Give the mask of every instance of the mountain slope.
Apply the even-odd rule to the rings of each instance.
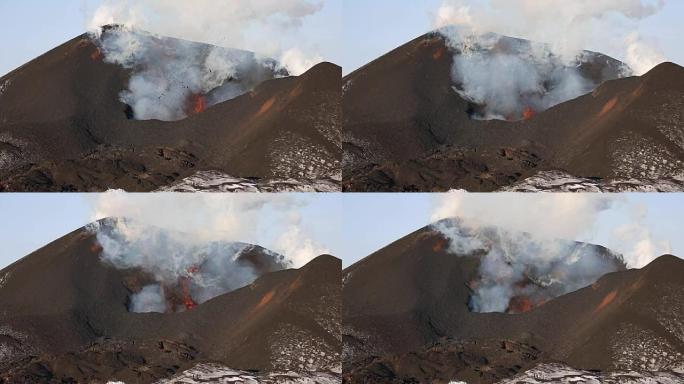
[[[459,188],[475,191],[492,191],[521,181],[542,171],[563,171],[573,176],[606,179],[667,179],[681,176],[684,145],[681,138],[684,127],[682,96],[684,92],[684,68],[671,63],[662,63],[644,76],[618,79],[620,62],[599,54],[587,53],[591,59],[578,68],[583,77],[601,85],[593,92],[555,106],[520,121],[480,120],[472,118],[473,111],[480,107],[453,90],[452,65],[458,55],[441,34],[433,33],[419,37],[344,77],[343,107],[344,189],[351,191],[445,190]]]
[[[235,369],[269,371],[277,370],[324,371],[339,368],[339,325],[340,296],[339,279],[340,261],[330,256],[320,256],[301,268],[273,271],[267,269],[250,285],[216,297],[187,311],[176,313],[132,313],[127,308],[130,297],[153,278],[140,269],[118,269],[100,260],[94,235],[88,229],[81,229],[53,242],[1,271],[0,300],[3,310],[0,320],[0,382],[106,381],[116,379],[131,383],[146,383],[165,378],[203,362],[217,362]],[[248,264],[267,266],[270,254],[255,248],[244,256]],[[302,366],[299,358],[309,362]]]
[[[338,177],[341,154],[339,139],[340,68],[330,63],[319,63],[301,76],[281,77],[276,73],[260,75],[266,79],[249,92],[177,121],[135,120],[130,118],[130,107],[120,100],[120,92],[126,89],[133,70],[105,61],[94,37],[84,34],[50,51],[1,78],[0,107],[0,189],[14,191],[105,190],[111,188],[121,188],[132,191],[147,191],[168,185],[203,170],[219,171],[232,176],[254,178],[329,179]],[[174,45],[176,39],[162,38]]]
[[[456,255],[448,252],[443,237],[431,228],[424,228],[393,243],[351,266],[343,271],[343,362],[345,382],[445,382],[463,380],[469,383],[494,383],[545,363],[560,362],[578,369],[609,371],[664,371],[684,368],[684,318],[681,311],[684,261],[672,256],[662,256],[641,270],[618,270],[602,277],[593,285],[562,295],[526,312],[515,314],[471,312],[469,305],[482,255]],[[608,258],[612,254],[602,247],[586,245],[585,252],[601,252]]]

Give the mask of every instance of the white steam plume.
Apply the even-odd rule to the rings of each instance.
[[[122,91],[120,95],[121,101],[131,107],[133,115],[129,117],[141,120],[155,119],[168,121],[181,119],[191,114],[201,112],[207,108],[245,93],[261,82],[279,75],[277,65],[274,60],[257,58],[252,52],[203,45],[183,40],[160,38],[145,32],[125,27],[114,27],[106,30],[96,39],[105,62],[118,64],[132,71],[127,90]]]
[[[166,194],[136,195],[113,191],[97,196],[93,201],[93,220],[112,217],[121,219],[107,220],[91,226],[102,249],[100,255],[104,260],[118,268],[141,268],[152,276],[156,282],[131,296],[130,310],[144,312],[158,312],[162,306],[169,311],[169,290],[177,290],[191,298],[195,305],[250,283],[261,274],[245,257],[254,252],[264,255],[278,269],[288,267],[300,267],[315,257],[330,251],[318,243],[307,230],[299,211],[307,204],[306,198],[282,194],[264,196],[247,194],[236,196]],[[172,304],[171,310],[182,310],[182,303]],[[246,243],[260,245],[267,249],[256,248]],[[154,297],[155,292],[160,293],[161,297]]]
[[[570,2],[557,0],[444,0],[434,17],[434,24],[455,53],[452,74],[455,90],[463,97],[479,106],[472,117],[482,119],[512,119],[529,118],[535,113],[589,92],[601,82],[634,73],[643,74],[665,59],[654,44],[646,44],[638,32],[638,22],[660,10],[665,2],[645,3],[640,0],[606,0],[598,1],[582,0]],[[600,79],[591,79],[583,75],[580,66],[586,62],[594,62],[604,67]],[[630,68],[621,67],[616,63],[603,60],[583,49],[594,47],[603,53],[623,58]],[[527,39],[531,43],[524,43],[501,35]]]
[[[303,23],[304,19],[320,10],[323,3],[313,3],[307,0],[265,1],[254,2],[245,0],[215,1],[145,0],[139,1],[107,0],[93,12],[87,24],[99,44],[105,60],[132,69],[132,76],[128,88],[120,97],[130,106],[136,119],[178,120],[192,113],[244,93],[263,80],[286,74],[299,75],[323,59],[318,55],[307,52],[289,37]],[[189,40],[231,48],[207,47],[184,40]],[[114,24],[120,26],[103,32],[101,27]],[[266,57],[281,59],[281,65]],[[159,35],[175,37],[179,39],[159,38]],[[258,56],[244,51],[258,51]],[[200,100],[197,96],[207,96]]]
[[[644,45],[638,35],[639,21],[655,14],[663,8],[666,0],[574,0],[570,2],[563,0],[444,0],[434,16],[434,26],[438,28],[449,25],[458,25],[477,33],[492,32],[551,44],[553,52],[566,59],[572,59],[582,50],[590,47],[612,56],[625,58],[627,64],[640,74],[652,68],[644,63],[657,63],[664,58],[653,45],[648,46]],[[633,54],[628,55],[628,50],[634,50]]]
[[[550,46],[534,42],[525,42],[490,33],[476,34],[453,27],[445,27],[438,31],[447,38],[447,43],[455,53],[452,66],[452,80],[455,84],[453,88],[461,97],[478,105],[482,110],[472,114],[473,118],[512,120],[531,117],[535,113],[546,109],[589,92],[598,84],[590,79],[583,77],[578,68],[581,62],[592,58],[589,53],[578,54],[571,62],[564,62],[563,58],[553,53]]]
[[[162,313],[166,311],[166,305],[162,288],[158,283],[144,286],[139,292],[131,295],[131,300],[130,311],[139,313],[142,312],[157,312]]]
[[[612,230],[615,242],[608,240],[613,251],[620,252],[627,267],[642,267],[662,254],[669,252],[669,244],[654,238],[644,219],[644,207],[627,205],[621,196],[594,194],[556,194],[538,195],[510,194],[482,195],[453,192],[434,197],[431,221],[438,221],[432,226],[449,241],[446,250],[455,255],[481,255],[480,278],[473,286],[471,308],[478,311],[505,311],[518,297],[524,297],[535,304],[590,284],[603,274],[620,268],[603,248],[586,245],[581,246],[573,240],[590,241],[599,229],[598,224],[604,212],[620,208],[630,213],[625,220],[632,220]]]
[[[438,195],[433,201],[431,221],[437,221],[441,219],[459,217],[466,219],[475,219],[484,224],[497,226],[511,231],[526,232],[545,239],[562,239],[577,240],[592,232],[600,214],[619,203],[621,199],[612,195],[593,194],[589,195],[560,193],[535,195],[509,193],[495,194],[470,194],[458,191]]]
[[[653,261],[654,257],[671,252],[672,247],[669,241],[655,238],[651,230],[645,222],[646,208],[642,206],[638,206],[631,212],[632,220],[614,229],[613,234],[616,239],[624,248],[624,256],[630,266],[637,268],[641,268]]]
[[[449,242],[447,250],[457,256],[482,255],[476,281],[470,282],[470,287],[473,291],[469,304],[472,311],[479,312],[524,312],[551,299],[591,284],[604,274],[624,268],[619,256],[596,246],[560,240],[538,238],[527,233],[478,224],[473,225],[457,219],[446,219],[433,224],[433,228],[443,234]]]

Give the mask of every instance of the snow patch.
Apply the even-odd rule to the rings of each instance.
[[[277,179],[268,179],[242,178],[236,177],[217,171],[199,171],[194,174],[168,186],[160,188],[155,192],[337,192],[341,191],[341,186],[339,182],[333,179],[293,179],[289,178]]]
[[[282,383],[319,384],[340,384],[342,380],[340,374],[331,372],[302,372],[282,371],[261,373],[244,371],[233,369],[217,364],[199,364],[194,367],[179,374],[169,379],[165,379],[157,382],[154,384],[188,384],[211,383],[224,384],[231,383],[278,384]]]
[[[530,384],[553,383],[584,383],[607,384],[623,384],[627,383],[636,384],[674,384],[681,383],[684,378],[684,374],[672,371],[619,371],[602,373],[575,369],[562,364],[542,364],[510,379],[505,379],[496,384],[508,384],[523,383]]]
[[[678,177],[650,178],[623,178],[605,179],[577,177],[562,171],[541,171],[535,175],[522,180],[512,185],[499,189],[500,192],[679,192],[684,191],[684,178]]]

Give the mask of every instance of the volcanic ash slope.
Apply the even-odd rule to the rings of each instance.
[[[660,377],[666,382],[684,381],[684,261],[674,256],[661,256],[642,269],[626,269],[618,256],[603,247],[573,242],[561,242],[561,250],[570,252],[566,258],[559,258],[540,271],[532,260],[509,288],[513,293],[504,312],[476,312],[472,302],[489,289],[502,288],[485,275],[498,265],[502,271],[511,271],[510,266],[534,253],[535,247],[525,247],[528,253],[514,258],[495,258],[504,247],[503,240],[491,235],[480,237],[483,245],[467,249],[431,226],[417,231],[385,247],[343,271],[343,376],[345,382],[383,383],[464,381],[469,383],[526,382],[556,382],[548,378],[566,378],[568,383],[581,378],[610,383],[632,376],[644,382]],[[572,282],[567,276],[580,270],[587,257],[613,271],[597,277],[595,281],[566,293],[552,292],[559,282]],[[535,293],[553,293],[548,301],[535,301]],[[498,259],[505,264],[491,264]]]
[[[444,191],[455,189],[478,191],[516,190],[521,191],[661,191],[684,190],[684,68],[672,63],[660,64],[644,75],[627,77],[624,64],[602,54],[584,51],[573,65],[561,62],[542,44],[490,34],[457,38],[441,30],[420,37],[386,54],[343,78],[343,189],[347,191]],[[540,59],[539,51],[549,54]]]
[[[287,180],[296,189],[330,183],[339,191],[341,154],[340,131],[341,68],[323,61],[299,76],[290,76],[272,60],[259,59],[253,53],[153,35],[119,26],[106,26],[99,35],[85,34],[72,39],[0,78],[0,191],[104,191],[110,189],[133,191],[150,191],[174,185],[180,190],[190,190],[183,185],[192,184],[196,189],[223,191],[210,176],[218,175],[224,185],[226,178],[247,179],[257,186]],[[122,51],[116,41],[127,47],[147,47],[140,51]],[[204,79],[200,84],[192,83],[196,79]],[[279,188],[288,191],[288,184]],[[130,40],[137,44],[122,44]]]
[[[300,269],[286,269],[274,253],[259,247],[244,244],[234,260],[240,266],[255,271],[251,283],[201,302],[197,297],[189,297],[197,302],[188,306],[187,295],[201,284],[211,282],[210,261],[189,268],[174,280],[163,280],[161,292],[164,298],[160,312],[133,313],[132,303],[145,286],[159,282],[159,278],[142,267],[121,268],[102,257],[103,250],[92,228],[81,228],[51,243],[0,271],[0,383],[108,382],[117,381],[132,383],[174,382],[172,378],[192,372],[207,372],[207,366],[246,372],[264,382],[288,374],[304,378],[313,377],[339,378],[341,345],[339,329],[341,301],[340,260],[326,255],[317,257]]]

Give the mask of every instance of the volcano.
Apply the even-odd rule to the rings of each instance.
[[[272,60],[256,61],[254,53],[227,49],[165,37],[150,37],[146,41],[151,57],[105,50],[107,39],[122,31],[120,26],[106,26],[99,37],[89,33],[77,37],[33,60],[0,78],[0,191],[101,191],[114,188],[130,191],[150,191],[185,183],[197,175],[217,175],[223,180],[248,180],[253,184],[289,181],[299,187],[312,185],[311,189],[339,190],[341,153],[340,126],[341,68],[323,61],[299,76],[289,76]],[[194,63],[196,52],[215,67],[229,66],[230,76],[206,69],[202,81],[216,88],[201,89],[191,82],[187,62]],[[169,117],[166,122],[148,110],[167,106],[173,102],[181,105],[165,112]],[[212,181],[202,180],[210,187],[196,189],[211,190]],[[233,188],[224,190],[243,190],[236,181]],[[162,89],[170,83],[174,88]]]
[[[273,253],[254,245],[240,255],[239,262],[253,267],[260,272],[251,284],[217,296],[179,312],[139,313],[130,310],[131,297],[155,278],[140,268],[118,268],[102,259],[95,234],[88,228],[81,228],[49,244],[0,271],[0,366],[0,383],[108,382],[147,383],[167,380],[186,371],[244,371],[255,377],[290,371],[290,377],[339,377],[341,344],[339,333],[341,296],[340,279],[340,260],[328,255],[321,255],[299,269],[283,269]]]
[[[444,33],[437,31],[421,36],[343,77],[343,190],[349,191],[443,191],[454,189],[473,191],[573,191],[577,190],[620,191],[641,190],[674,191],[683,189],[682,176],[684,121],[684,68],[672,63],[660,64],[644,75],[625,77],[625,65],[603,54],[585,51],[575,65],[537,64],[541,70],[528,63],[532,42],[489,34],[486,39],[495,41],[488,50],[477,50],[465,42],[455,43]],[[573,73],[567,83],[582,85],[583,93],[562,95],[567,72]],[[522,74],[541,77],[537,83],[520,85]],[[514,101],[504,97],[512,88],[518,93]],[[502,85],[498,88],[491,85],[493,76]],[[488,87],[478,88],[479,82],[486,82]],[[507,70],[500,74],[494,70],[500,67]]]
[[[661,256],[642,269],[626,269],[617,255],[605,248],[589,244],[575,243],[584,253],[593,252],[606,262],[614,264],[614,272],[606,273],[584,287],[554,297],[544,303],[536,303],[525,311],[477,313],[469,306],[474,292],[474,284],[482,270],[483,254],[478,252],[456,254],[448,250],[451,241],[430,225],[396,241],[343,270],[343,380],[350,383],[400,383],[417,382],[444,383],[463,381],[469,383],[559,382],[554,380],[579,378],[614,378],[610,382],[631,376],[635,383],[641,378],[677,382],[684,380],[684,313],[681,309],[684,302],[684,260],[668,255]]]

